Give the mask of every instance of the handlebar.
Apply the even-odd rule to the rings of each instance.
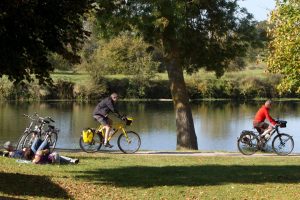
[[[278,127],[285,128],[287,123],[287,121],[281,120],[276,120],[276,123],[278,123],[274,126]]]
[[[36,112],[34,115],[30,115],[24,114],[23,115],[27,117],[33,121],[40,121],[42,123],[48,123],[53,122],[53,123],[55,122],[52,118],[48,116],[49,117],[40,117]]]
[[[33,121],[34,121],[38,120],[34,117],[39,117],[37,113],[35,113],[32,115],[22,114],[27,117]]]

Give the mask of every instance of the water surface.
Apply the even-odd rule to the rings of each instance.
[[[23,114],[32,114],[36,112],[43,116],[52,116],[56,121],[55,125],[60,129],[59,138],[57,148],[68,148],[75,149],[79,148],[78,142],[82,128],[94,127],[98,124],[93,119],[91,114],[97,102],[86,103],[70,102],[36,102],[32,103],[16,102],[2,102],[0,105],[0,143],[3,144],[6,140],[16,141],[27,125],[29,121]],[[227,101],[200,101],[191,103],[199,150],[207,151],[237,151],[236,143],[236,139],[242,130],[248,129],[252,130],[252,120],[257,110],[264,102],[258,101],[243,103]],[[174,111],[172,102],[164,102],[155,101],[151,102],[119,102],[119,111],[134,118],[133,125],[127,129],[132,130],[139,133],[142,141],[141,150],[176,150],[176,132]],[[278,117],[288,121],[287,128],[281,129],[281,131],[292,135],[295,142],[294,152],[300,152],[300,135],[298,135],[300,115],[300,101],[289,101],[285,102],[274,102],[273,108],[271,114],[274,118]],[[118,118],[113,118],[117,124]],[[112,143],[116,145],[116,138]]]

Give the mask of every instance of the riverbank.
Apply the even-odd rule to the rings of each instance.
[[[299,186],[300,174],[299,157],[285,157],[273,156],[269,157],[221,156],[176,156],[108,154],[98,153],[94,154],[78,153],[64,153],[64,155],[79,158],[81,162],[77,165],[37,165],[17,163],[14,159],[0,157],[0,195],[1,199],[73,199],[299,199]]]
[[[102,98],[116,90],[123,99],[171,99],[169,87],[169,82],[166,73],[158,73],[154,79],[141,81],[135,79],[131,76],[119,75],[107,75],[100,78],[100,80],[92,80],[90,75],[86,72],[79,72],[73,73],[72,72],[56,72],[51,75],[54,81],[53,86],[39,86],[37,82],[29,83],[25,83],[16,86],[11,83],[7,78],[3,77],[0,81],[0,100],[58,100],[67,100],[88,101]],[[279,94],[276,88],[281,79],[280,75],[269,74],[265,72],[263,67],[251,67],[243,71],[231,72],[226,72],[221,78],[216,78],[214,73],[202,70],[192,75],[185,74],[185,79],[189,95],[192,100],[197,99],[222,99],[245,100],[260,98],[299,98],[299,94],[291,93]]]

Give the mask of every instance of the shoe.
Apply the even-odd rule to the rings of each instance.
[[[79,159],[74,159],[71,161],[72,162],[70,163],[77,164],[79,163]]]
[[[105,148],[106,147],[112,148],[114,146],[109,144],[109,143],[104,144]]]

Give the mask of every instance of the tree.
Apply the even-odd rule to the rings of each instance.
[[[48,72],[54,69],[47,59],[47,55],[52,52],[60,55],[72,63],[77,63],[81,60],[77,53],[83,43],[85,38],[89,35],[89,32],[84,30],[82,24],[86,14],[93,8],[92,0],[4,0],[0,1],[0,55],[0,77],[7,75],[9,79],[18,82],[24,79],[31,80],[33,73],[41,83],[47,82],[51,82]]]
[[[116,37],[115,37],[108,41],[99,41],[99,46],[97,50],[93,53],[93,59],[90,65],[92,73],[112,74],[116,74],[138,75],[143,76],[147,79],[153,78],[156,72],[159,63],[155,61],[151,52],[148,52],[149,44],[145,43],[141,37],[134,36],[127,33],[123,33]]]
[[[127,33],[123,33],[107,41],[100,40],[98,49],[93,54],[91,62],[87,65],[87,69],[90,73],[93,78],[100,77],[106,74],[123,74],[130,75],[129,82],[138,87],[132,90],[132,95],[141,97],[141,96],[145,95],[145,88],[149,85],[150,79],[154,78],[157,72],[160,63],[154,60],[154,57],[151,51],[148,52],[149,46],[141,37],[135,36]]]
[[[150,1],[144,0],[98,0],[97,24],[103,37],[110,37],[116,35],[120,32],[127,30],[139,34],[150,43],[162,49],[164,57],[163,60],[167,67],[171,93],[173,99],[176,117],[177,135],[177,149],[187,148],[188,149],[198,149],[197,140],[190,105],[183,74],[183,69],[190,73],[196,71],[201,67],[215,71],[218,76],[222,75],[230,60],[238,56],[243,56],[251,38],[251,34],[255,32],[253,25],[252,16],[244,9],[240,9],[237,4],[237,1],[223,0],[207,1],[209,0],[193,0],[189,1],[183,0],[154,0]]]
[[[241,57],[237,57],[231,61],[226,71],[239,71],[244,69],[247,65],[247,63],[252,63],[256,62],[256,64],[266,60],[267,48],[269,40],[269,38],[267,34],[267,31],[269,26],[266,20],[265,21],[255,22],[255,24],[256,34],[251,43],[251,46],[248,47],[246,55]]]
[[[270,23],[271,27],[270,32],[271,41],[269,47],[268,68],[270,72],[282,74],[284,77],[280,83],[277,88],[280,94],[291,94],[296,93],[300,94],[300,50],[300,28],[300,2],[297,0],[278,0],[276,6],[275,10],[271,14]]]
[[[48,61],[51,65],[52,66],[56,69],[66,71],[71,70],[75,71],[72,69],[74,69],[74,65],[72,65],[69,61],[65,59],[60,55],[56,53],[49,53],[47,59]]]

